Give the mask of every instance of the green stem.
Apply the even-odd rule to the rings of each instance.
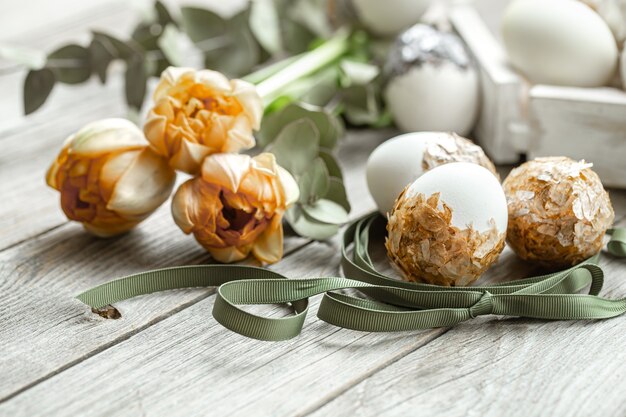
[[[318,71],[337,60],[349,50],[349,37],[347,32],[339,32],[332,38],[317,48],[307,53],[301,55],[290,64],[257,84],[257,91],[264,101],[266,105],[280,95],[281,90],[291,83]]]

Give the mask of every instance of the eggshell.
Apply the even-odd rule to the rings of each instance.
[[[445,63],[441,65],[434,65],[426,64],[421,67],[416,67],[403,74],[392,79],[388,84],[385,90],[385,100],[396,124],[402,131],[453,131],[463,136],[468,134],[474,126],[478,110],[479,93],[478,86],[478,77],[476,71],[472,69],[460,69],[454,65]]]
[[[381,213],[385,214],[390,211],[396,198],[407,185],[411,183],[423,173],[422,163],[421,163],[426,146],[433,140],[433,136],[428,133],[411,133],[401,135],[386,141],[374,150],[368,159],[366,168],[367,182],[369,190]]]
[[[626,0],[581,0],[599,14],[608,25],[619,45],[626,41]]]
[[[599,15],[586,5],[576,0],[514,0],[508,7],[503,17],[502,32],[504,42],[510,62],[534,83],[586,87],[595,87],[605,85],[612,77],[616,70],[618,51],[615,40],[608,26]]]
[[[508,215],[507,202],[503,189],[496,177],[487,169],[475,164],[463,162],[459,162],[439,166],[425,173],[414,181],[405,193],[407,198],[421,193],[428,197],[435,193],[440,193],[440,204],[444,203],[452,209],[452,225],[461,229],[465,229],[472,225],[474,229],[482,233],[491,228],[490,219],[494,220],[498,232],[503,233],[507,230]]]
[[[386,83],[384,91],[384,98],[396,124],[402,131],[452,131],[463,136],[470,132],[475,122],[479,107],[479,80],[476,67],[470,53],[459,36],[453,33],[439,30],[431,26],[423,24],[415,24],[400,34],[389,51],[384,68]]]
[[[377,35],[391,36],[395,35],[412,24],[417,23],[430,4],[432,0],[351,0],[360,22],[369,30]]]
[[[422,175],[425,169],[444,163],[459,161],[472,162],[487,167],[497,176],[494,165],[484,153],[480,147],[457,135],[445,132],[415,132],[397,136],[388,140],[377,147],[371,154],[367,161],[366,172],[368,188],[381,213],[385,214],[391,211],[395,200],[402,191],[417,178]],[[433,158],[433,150],[439,146],[438,153],[446,158]],[[430,157],[425,159],[427,149]]]

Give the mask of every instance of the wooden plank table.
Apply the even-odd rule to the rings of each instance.
[[[28,118],[20,117],[22,71],[9,71],[0,76],[0,145],[0,409],[0,416],[270,415],[274,416],[383,415],[597,415],[626,415],[626,316],[600,322],[576,321],[562,322],[484,317],[450,328],[394,334],[363,333],[333,327],[309,315],[302,336],[286,342],[273,343],[250,340],[222,328],[211,316],[213,289],[184,290],[146,296],[119,303],[122,319],[104,320],[73,298],[77,293],[112,278],[152,268],[210,262],[210,258],[189,236],[184,236],[172,222],[167,204],[131,234],[104,241],[85,234],[79,225],[67,222],[58,206],[58,195],[44,185],[43,174],[66,136],[90,120],[124,115],[120,76],[104,87],[94,81],[86,86],[57,88],[43,109]],[[133,24],[128,2],[83,2],[63,0],[64,10],[35,18],[29,30],[0,30],[0,39],[46,49],[64,40],[82,39],[88,27],[101,26],[122,34]],[[364,162],[371,150],[394,132],[388,131],[350,131],[339,147],[354,218],[375,207],[365,188]],[[293,278],[339,274],[338,238],[318,243],[291,235],[286,238],[286,258],[271,268]],[[481,283],[502,281],[534,272],[507,249]],[[602,262],[608,277],[603,294],[615,298],[626,295],[626,262],[604,256]],[[621,225],[626,215],[626,191],[610,191]],[[269,315],[286,314],[280,307],[255,307]],[[13,19],[27,21],[30,12],[15,7]],[[315,312],[320,297],[311,300]],[[378,253],[379,263],[384,266],[384,256]]]

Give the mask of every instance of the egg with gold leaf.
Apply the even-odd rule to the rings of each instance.
[[[446,286],[466,286],[477,280],[489,267],[495,263],[504,247],[507,227],[507,204],[503,190],[498,180],[488,169],[472,163],[458,162],[439,166],[425,173],[408,186],[397,199],[388,219],[386,246],[388,255],[394,266],[406,280]]]
[[[481,147],[462,137],[453,133],[443,132],[417,132],[400,135],[392,138],[379,145],[368,158],[366,170],[368,188],[379,210],[383,214],[390,212],[395,200],[405,187],[410,184],[425,172],[435,167],[452,162],[472,162],[487,168],[497,177],[495,166],[486,155]]]
[[[592,164],[584,161],[577,161],[564,157],[547,157],[529,161],[514,169],[504,181],[503,186],[507,199],[509,215],[507,238],[509,245],[522,259],[538,263],[551,268],[558,268],[572,266],[598,253],[602,248],[604,235],[614,220],[614,213],[609,197],[598,176],[592,169]]]

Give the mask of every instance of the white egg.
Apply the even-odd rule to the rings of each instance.
[[[453,131],[461,135],[467,135],[474,126],[479,108],[479,79],[474,63],[463,43],[457,35],[439,31],[427,25],[417,24],[401,34],[390,51],[385,69],[388,79],[384,92],[384,98],[396,124],[402,131]]]
[[[499,233],[505,233],[507,229],[508,215],[507,201],[501,185],[494,175],[484,167],[475,164],[463,162],[458,162],[439,166],[425,173],[414,181],[405,194],[407,199],[420,193],[428,197],[435,193],[440,193],[440,206],[443,202],[452,209],[452,225],[462,230],[472,225],[474,229],[482,233],[491,228],[491,219],[493,219]]]
[[[610,28],[619,46],[626,40],[626,0],[580,0],[587,4],[600,15]]]
[[[397,197],[403,189],[423,174],[424,170],[440,164],[458,161],[472,162],[486,167],[495,173],[495,168],[491,162],[480,147],[457,135],[445,132],[419,132],[400,135],[386,141],[377,147],[371,154],[367,161],[366,172],[368,188],[379,210],[383,214],[390,212]]]
[[[430,4],[432,0],[351,0],[359,20],[367,29],[379,35],[394,36],[407,27],[417,23]]]
[[[502,32],[504,42],[510,62],[534,83],[561,85],[583,87],[595,87],[605,85],[614,75],[617,63],[618,51],[615,40],[609,28],[600,16],[583,3],[575,0],[515,0],[508,7],[503,17]]]

